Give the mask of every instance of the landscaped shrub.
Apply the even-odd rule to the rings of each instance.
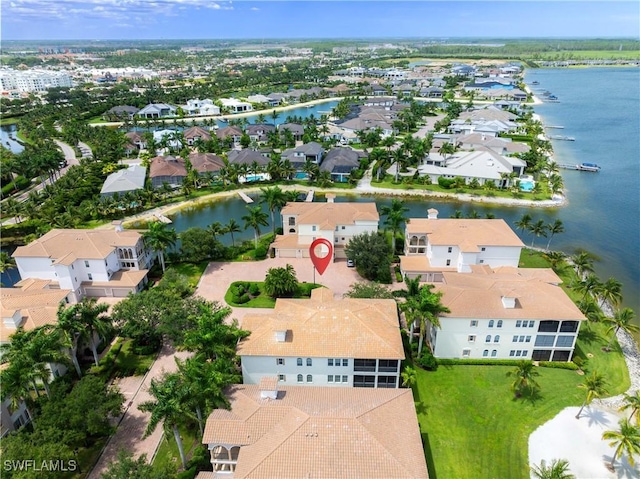
[[[249,287],[249,293],[253,296],[257,296],[260,294],[260,290],[258,284],[256,283],[251,283]]]
[[[448,179],[441,176],[438,179],[438,183],[442,188],[449,189],[451,188],[455,181],[454,179]]]
[[[441,358],[437,360],[439,365],[480,365],[513,366],[522,360],[499,359],[447,359]],[[539,367],[544,367],[571,370],[576,370],[579,368],[574,363],[542,361],[539,362]]]
[[[246,294],[241,295],[236,302],[238,304],[242,304],[246,303],[251,299],[249,295],[245,293]]]
[[[544,361],[540,361],[539,364],[540,367],[552,368],[559,369],[574,370],[574,371],[579,369],[579,366],[573,362],[560,362]]]
[[[260,260],[266,258],[267,253],[267,249],[268,248],[263,245],[258,245],[258,246],[255,250],[254,255],[255,260]]]
[[[403,282],[403,280],[400,268],[397,264],[395,267],[394,265],[394,270],[397,283],[398,282]]]
[[[437,370],[438,366],[438,362],[429,350],[428,348],[424,348],[418,362],[421,367],[426,370],[433,371]]]

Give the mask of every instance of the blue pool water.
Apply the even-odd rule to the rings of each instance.
[[[534,186],[534,182],[533,181],[529,181],[525,180],[523,181],[521,181],[519,185],[520,189],[523,191],[529,192],[533,190]]]
[[[296,174],[294,176],[295,179],[303,179],[301,180],[307,179],[307,174],[303,172],[296,172]]]

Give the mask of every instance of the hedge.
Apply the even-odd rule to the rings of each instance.
[[[447,366],[448,365],[476,365],[499,366],[516,366],[521,360],[500,359],[496,360],[486,359],[452,359],[438,358],[437,361],[439,365]],[[571,370],[579,370],[578,366],[572,362],[563,362],[541,361],[537,364],[542,367]]]

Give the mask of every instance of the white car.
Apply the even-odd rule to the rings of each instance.
[[[355,267],[355,263],[354,260],[348,259],[347,262],[347,267],[351,268]]]

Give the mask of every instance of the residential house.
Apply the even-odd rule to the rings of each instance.
[[[214,131],[216,135],[220,140],[224,140],[229,137],[233,139],[233,145],[239,145],[243,132],[241,128],[237,126],[228,126],[226,127],[220,128]]]
[[[21,279],[31,279],[50,280],[50,288],[57,287],[72,291],[68,296],[73,301],[79,301],[84,297],[125,297],[131,292],[139,292],[147,282],[147,273],[152,259],[143,242],[142,235],[135,231],[123,230],[120,222],[116,222],[115,229],[109,230],[54,229],[28,244],[17,248],[13,254]]]
[[[244,164],[249,166],[256,163],[262,167],[267,165],[269,161],[269,156],[265,156],[259,152],[251,149],[245,149],[241,150],[234,150],[230,151],[227,155],[228,159],[231,164],[236,164],[240,165]]]
[[[378,231],[379,215],[374,202],[368,203],[334,203],[334,195],[327,195],[327,203],[309,202],[289,202],[281,211],[284,234],[276,237],[276,241],[272,244],[276,257],[309,257],[309,247],[316,238],[323,238],[329,240],[334,247],[334,258],[346,258],[345,247],[353,236],[367,232],[372,233]]]
[[[228,109],[232,113],[238,113],[252,111],[253,107],[250,103],[241,101],[234,98],[221,98],[220,101],[224,108]]]
[[[112,197],[115,193],[122,195],[126,193],[144,189],[146,176],[146,168],[141,165],[130,165],[128,168],[122,169],[108,175],[101,189],[100,194],[103,197]]]
[[[148,119],[163,118],[176,116],[177,110],[175,106],[167,104],[161,103],[156,104],[149,104],[137,112],[137,116],[141,118]]]
[[[504,266],[517,267],[524,244],[503,219],[462,219],[456,218],[438,219],[438,210],[428,209],[428,218],[411,218],[407,223],[405,229],[405,255],[400,257],[400,266],[403,277],[406,275],[411,278],[420,277],[420,281],[435,282],[442,282],[444,272],[452,272],[469,273],[473,265],[487,265],[493,268]]]
[[[473,133],[455,137],[452,141],[462,149],[469,150],[479,148],[484,148],[489,149],[500,155],[512,155],[518,153],[524,153],[530,151],[530,147],[526,143],[516,142],[513,141],[509,138],[501,138],[487,135],[480,133]]]
[[[125,133],[128,142],[125,146],[125,153],[128,155],[132,153],[136,153],[141,150],[147,148],[147,145],[141,134],[141,133],[134,131]]]
[[[333,292],[325,288],[318,288],[312,291],[311,299],[277,299],[272,313],[248,315],[243,318],[243,329],[250,331],[251,335],[238,342],[237,354],[241,359],[244,384],[259,384],[263,379],[276,376],[282,384],[309,386],[384,388],[398,388],[400,384],[401,361],[405,358],[399,326],[397,306],[394,300],[382,299],[346,299],[335,300]]]
[[[181,135],[179,131],[167,129],[159,130],[153,132],[153,137],[156,144],[164,148],[164,147],[171,148],[177,150],[181,149],[183,145],[180,139]]]
[[[218,155],[211,153],[207,153],[191,152],[188,157],[192,165],[193,169],[197,171],[200,176],[204,176],[210,174],[216,175],[219,174],[220,170],[225,167],[224,160]]]
[[[264,95],[260,94],[255,94],[257,95],[251,95],[247,97],[247,101],[253,104],[259,104],[257,105],[267,104],[271,106],[275,106],[271,104],[271,99],[268,97]]]
[[[356,143],[358,140],[358,135],[354,131],[350,129],[346,129],[336,125],[331,122],[327,122],[327,133],[321,133],[322,140],[329,141],[333,140],[342,145],[346,145],[352,143]]]
[[[361,159],[366,157],[365,152],[356,151],[349,147],[337,147],[328,151],[320,167],[320,171],[329,171],[332,181],[343,183],[348,181],[351,171],[360,167],[360,163]]]
[[[265,124],[248,124],[245,129],[245,133],[249,136],[252,141],[259,142],[266,142],[268,138],[268,133],[277,131],[275,125]]]
[[[230,409],[215,409],[208,418],[202,440],[210,452],[213,472],[201,472],[196,479],[213,479],[225,477],[240,479],[253,477],[270,478],[320,478],[347,477],[377,479],[428,479],[428,471],[411,389],[387,389],[365,390],[353,388],[299,387],[278,384],[274,378],[259,385],[233,385],[227,391]]]
[[[369,91],[372,96],[376,96],[377,97],[381,96],[385,96],[389,93],[388,92],[387,88],[382,85],[378,84],[371,84],[368,88]]]
[[[288,159],[296,169],[301,170],[306,161],[310,161],[318,165],[322,162],[323,155],[325,151],[321,144],[314,142],[310,142],[293,148],[282,151],[281,157],[283,160]]]
[[[219,106],[218,106],[210,99],[198,100],[200,99],[192,99],[187,101],[187,104],[182,107],[185,113],[189,116],[215,116],[220,115],[221,111]]]
[[[285,93],[271,93],[266,97],[270,100],[269,101],[270,106],[277,106],[281,104],[286,102],[287,96]]]
[[[443,293],[442,302],[451,312],[440,315],[440,329],[431,329],[431,343],[434,348],[434,355],[439,358],[502,359],[526,359],[536,361],[571,361],[581,322],[587,319],[558,284],[562,281],[551,269],[537,269],[506,267],[472,266],[472,273],[443,272],[443,283],[437,284],[435,290]]]
[[[132,120],[139,111],[137,107],[126,105],[122,106],[116,106],[109,109],[103,116],[105,120],[109,121],[114,119],[114,118],[122,120],[123,119],[127,119]]]
[[[169,156],[158,156],[152,159],[151,158],[149,177],[151,180],[153,188],[161,188],[165,182],[172,187],[175,188],[181,186],[187,174],[184,158]]]
[[[193,126],[184,130],[183,134],[186,144],[192,147],[197,140],[204,142],[211,140],[211,133],[207,130],[201,127],[197,126]]]
[[[279,131],[282,138],[284,138],[284,132],[287,130],[291,132],[295,141],[302,141],[302,137],[304,136],[304,126],[299,124],[291,123],[284,123],[277,126],[278,131]]]

